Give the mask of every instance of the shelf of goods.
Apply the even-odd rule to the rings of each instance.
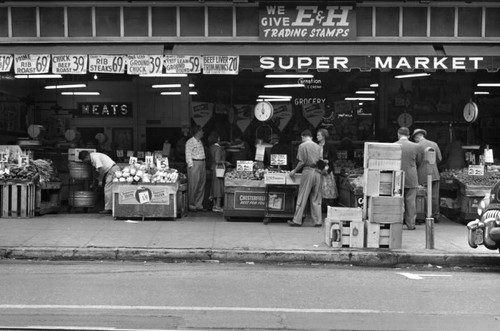
[[[225,176],[225,204],[223,214],[227,221],[236,218],[262,218],[266,224],[270,218],[292,218],[295,211],[295,206],[297,193],[297,189],[300,184],[301,175],[297,174],[293,179],[286,174],[284,182],[280,182],[266,183],[266,179],[242,179],[229,176]]]
[[[157,219],[170,218],[180,218],[186,215],[187,209],[187,184],[177,181],[173,183],[140,183],[136,184],[120,183],[113,183],[113,217],[118,218],[136,218],[147,219],[153,218]]]

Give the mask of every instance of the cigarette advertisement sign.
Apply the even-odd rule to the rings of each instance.
[[[87,74],[88,59],[87,55],[80,54],[78,55],[52,55],[52,74]]]
[[[272,5],[270,4],[260,8],[259,13],[259,38],[265,40],[281,41],[288,40],[299,41],[322,40],[326,41],[355,39],[357,34],[356,29],[356,17],[354,7],[355,6],[343,3],[342,5],[338,4],[326,5],[300,5],[294,6]]]
[[[119,200],[119,204],[124,205],[150,204],[163,205],[170,205],[170,193],[173,193],[168,187],[159,185],[138,186],[126,185],[123,186],[118,186],[115,192],[119,193],[118,194]]]
[[[248,192],[236,191],[234,194],[234,209],[243,210],[261,210],[265,209],[266,203],[266,192]],[[268,208],[276,211],[277,210],[283,211],[285,206],[285,192],[269,192]]]

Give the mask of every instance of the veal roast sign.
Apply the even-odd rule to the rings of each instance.
[[[326,5],[322,6],[312,5],[303,5],[291,6],[273,5],[269,4],[260,8],[259,13],[259,35],[260,39],[277,41],[288,40],[339,40],[354,39],[356,36],[356,17],[353,5]]]
[[[110,118],[127,117],[132,117],[132,103],[122,103],[118,102],[102,103],[96,102],[94,103],[77,103],[77,109],[75,115],[81,117],[106,117]]]

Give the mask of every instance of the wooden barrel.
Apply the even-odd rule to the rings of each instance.
[[[93,191],[70,191],[68,197],[68,205],[74,207],[94,207],[95,205],[96,200],[97,196],[97,193]]]
[[[92,168],[91,164],[87,163],[71,161],[69,161],[68,164],[69,173],[71,178],[80,179],[91,179],[92,177]]]

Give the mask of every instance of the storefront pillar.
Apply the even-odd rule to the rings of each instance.
[[[377,139],[386,138],[388,137],[381,137],[382,133],[387,131],[389,126],[388,119],[389,118],[388,113],[388,103],[389,103],[387,95],[387,89],[389,77],[389,73],[381,72],[379,76],[379,93],[378,97],[379,103],[379,108],[377,112]]]

